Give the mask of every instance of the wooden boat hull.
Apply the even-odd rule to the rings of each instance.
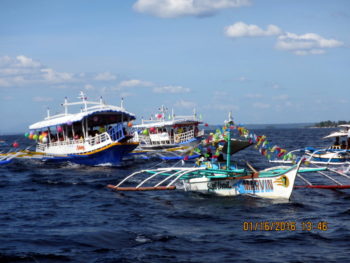
[[[186,191],[192,191],[207,194],[213,194],[221,196],[228,196],[249,195],[273,199],[289,199],[293,190],[295,180],[299,167],[299,165],[293,167],[289,170],[277,176],[265,177],[259,177],[259,175],[255,178],[250,178],[246,176],[243,178],[233,178],[235,177],[227,178],[204,177],[191,178],[182,180]]]
[[[86,165],[90,165],[94,166],[99,165],[105,165],[118,166],[122,164],[123,159],[126,155],[137,147],[138,143],[114,143],[109,147],[100,151],[96,151],[91,153],[86,153],[86,154],[70,156],[71,157],[70,161],[74,163]]]
[[[199,157],[201,155],[196,153],[190,154],[193,149],[197,147],[201,141],[201,137],[196,137],[198,138],[193,138],[188,141],[181,143],[177,144],[161,145],[143,145],[141,144],[132,152],[128,155],[136,157],[139,156],[143,159],[155,158],[167,161],[176,160],[183,160],[187,155],[187,159],[194,159]]]
[[[320,151],[310,152],[306,151],[306,155],[310,156],[309,157],[308,161],[315,163],[328,164],[326,163],[335,164],[342,164],[350,161],[350,152],[346,151],[342,150],[344,151]]]

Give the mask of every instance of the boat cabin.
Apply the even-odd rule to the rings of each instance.
[[[29,138],[37,140],[37,151],[49,154],[79,154],[85,152],[93,151],[116,142],[121,143],[131,140],[133,136],[128,134],[125,127],[127,123],[135,119],[135,115],[126,111],[122,105],[119,107],[105,104],[101,97],[99,102],[89,101],[82,92],[80,97],[81,101],[69,103],[67,97],[62,105],[65,113],[51,116],[49,110],[46,118],[42,121],[32,124],[29,128],[31,131]],[[68,106],[82,106],[79,113],[68,113]]]
[[[335,138],[334,144],[331,147],[330,145],[330,149],[337,150],[350,150],[350,124],[342,124],[344,125],[339,125],[340,128],[342,128],[338,131],[332,133],[324,137],[324,139],[331,138]]]
[[[162,106],[160,114],[156,114],[156,119],[151,118],[150,120],[146,120],[142,119],[142,123],[134,126],[135,132],[134,131],[135,139],[140,142],[141,147],[168,146],[185,143],[204,135],[204,131],[200,131],[198,125],[202,123],[197,119],[196,114],[189,116],[176,116],[172,113],[166,121],[165,116],[166,114],[164,106]]]

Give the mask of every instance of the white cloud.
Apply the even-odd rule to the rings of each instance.
[[[104,73],[100,73],[95,76],[95,80],[105,81],[109,81],[117,79],[115,78],[117,77],[109,72],[102,72]]]
[[[106,72],[97,74],[77,73],[59,72],[52,68],[44,65],[38,61],[23,55],[12,57],[6,56],[0,57],[0,87],[9,87],[35,85],[52,85],[57,88],[68,87],[76,87],[78,83],[80,86],[84,83],[91,82],[95,84],[99,82],[117,79],[114,75],[109,72]]]
[[[237,111],[241,108],[239,106],[232,103],[211,103],[203,107],[212,110],[218,110],[227,112],[232,111]]]
[[[243,76],[242,76],[237,79],[237,80],[241,82],[244,82],[249,80],[247,77]]]
[[[257,102],[253,104],[254,109],[255,108],[262,109],[267,109],[271,107],[271,105],[269,104]]]
[[[62,72],[58,72],[50,68],[46,67],[39,62],[25,56],[21,55],[13,58],[8,56],[0,57],[0,87],[18,86],[22,86],[30,84],[39,84],[37,83],[49,84],[62,82],[73,81],[73,74],[69,73]]]
[[[245,97],[251,99],[261,98],[264,96],[261,94],[255,93],[251,93],[249,94],[245,94]]]
[[[230,8],[235,8],[243,6],[247,6],[251,4],[249,0],[139,0],[133,5],[133,9],[138,12],[150,14],[158,17],[165,18],[172,18],[182,16],[200,16],[212,14],[216,12],[221,9]]]
[[[340,41],[333,39],[327,39],[319,35],[314,33],[310,33],[299,35],[292,33],[288,32],[284,34],[279,36],[276,44],[276,48],[282,50],[290,51],[297,55],[321,54],[325,53],[325,48],[334,48],[339,47],[344,45],[344,43]]]
[[[254,37],[267,36],[280,35],[283,31],[278,27],[274,25],[268,25],[266,30],[264,30],[256,25],[250,25],[246,24],[243,22],[238,22],[229,26],[225,27],[224,31],[226,35],[227,36],[232,38],[245,37]]]
[[[275,45],[276,49],[288,51],[300,56],[305,55],[315,55],[324,54],[326,48],[333,48],[340,47],[344,45],[344,43],[338,40],[330,38],[330,39],[325,38],[315,33],[308,33],[300,35],[294,34],[296,33],[285,32],[276,25],[268,25],[265,30],[256,25],[252,24],[247,24],[243,22],[237,22],[233,24],[224,28],[225,35],[230,38],[249,37],[258,37],[275,36],[277,37],[277,41]]]
[[[179,100],[181,101],[177,101],[175,104],[176,107],[187,108],[194,108],[196,107],[196,103],[191,101]]]
[[[281,86],[280,85],[276,83],[272,83],[271,87],[272,89],[276,89],[276,90],[281,88]]]
[[[152,82],[145,81],[134,79],[130,80],[128,80],[120,82],[119,85],[121,87],[150,87],[154,85]]]
[[[272,97],[273,100],[285,100],[289,99],[289,96],[286,94],[280,94],[282,95],[277,95]]]
[[[190,92],[190,90],[189,88],[185,88],[181,86],[164,86],[162,87],[155,87],[153,90],[153,92],[158,93],[186,93]]]
[[[133,93],[127,92],[122,92],[118,95],[122,98],[124,98],[129,97],[135,95]]]
[[[1,98],[6,101],[10,101],[14,99],[13,98],[12,96],[5,96]]]
[[[91,90],[95,89],[94,86],[90,84],[86,84],[84,87],[85,90]]]
[[[69,81],[73,79],[73,74],[69,73],[63,73],[57,72],[50,68],[44,68],[40,70],[42,73],[41,75],[43,79],[53,83],[58,82],[60,82]]]
[[[25,67],[36,68],[41,67],[41,66],[40,62],[36,61],[33,60],[33,59],[26,57],[22,55],[16,57],[17,59],[17,61],[16,66],[21,67]]]
[[[38,97],[33,97],[33,101],[38,102],[46,102],[53,101],[53,98],[49,97],[44,97],[36,96]]]

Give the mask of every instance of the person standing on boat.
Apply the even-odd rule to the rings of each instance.
[[[339,146],[340,144],[340,140],[339,136],[337,136],[334,144],[335,146]]]

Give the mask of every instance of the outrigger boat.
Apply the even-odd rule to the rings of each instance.
[[[230,152],[230,133],[229,131],[228,141],[226,166],[221,169],[215,169],[206,167],[176,168],[178,167],[161,168],[150,170],[142,170],[129,175],[116,185],[107,185],[108,188],[119,191],[136,191],[159,190],[174,190],[177,186],[174,184],[178,181],[182,182],[184,191],[188,191],[226,196],[249,195],[273,199],[289,199],[291,195],[296,177],[301,164],[301,160],[295,165],[286,169],[277,171],[273,170],[263,170],[258,172],[250,165],[252,172],[245,169],[231,169]],[[147,174],[150,175],[135,187],[122,187],[121,185],[131,178],[139,174]],[[152,186],[143,186],[157,176],[166,177]]]
[[[133,151],[132,155],[140,155],[145,158],[152,157],[156,157],[165,160],[182,160],[185,156],[189,159],[193,159],[199,157],[199,154],[193,151],[200,143],[204,135],[204,130],[199,130],[198,125],[202,123],[197,117],[196,113],[194,112],[193,116],[175,116],[173,111],[168,117],[168,121],[166,118],[167,110],[163,105],[160,109],[160,113],[156,114],[155,119],[147,120],[142,119],[142,123],[138,125],[133,125],[134,133],[134,141],[139,142],[139,147]]]
[[[306,156],[306,161],[313,164],[334,165],[350,165],[350,124],[345,124],[343,125],[338,125],[341,129],[330,134],[322,138],[325,139],[336,138],[335,143],[329,147],[325,148],[320,148],[308,147],[300,149],[293,150],[286,154],[286,156],[300,153]],[[277,160],[271,160],[271,162],[284,163],[290,163],[293,161]],[[340,142],[340,138],[342,138],[342,142]]]
[[[62,105],[65,113],[51,116],[48,109],[47,117],[42,121],[33,124],[29,126],[31,132],[26,134],[28,138],[36,140],[36,152],[23,151],[18,154],[17,158],[34,158],[43,160],[58,161],[68,161],[79,164],[90,165],[120,165],[124,157],[138,146],[138,143],[131,141],[133,136],[126,133],[125,124],[135,119],[135,115],[125,110],[122,104],[120,107],[105,104],[101,97],[99,102],[88,101],[84,93],[81,92],[80,97],[81,101],[75,102],[68,102],[67,97]],[[67,108],[71,106],[82,106],[81,111],[77,113],[69,113]],[[7,159],[12,157],[14,153],[11,153]]]

